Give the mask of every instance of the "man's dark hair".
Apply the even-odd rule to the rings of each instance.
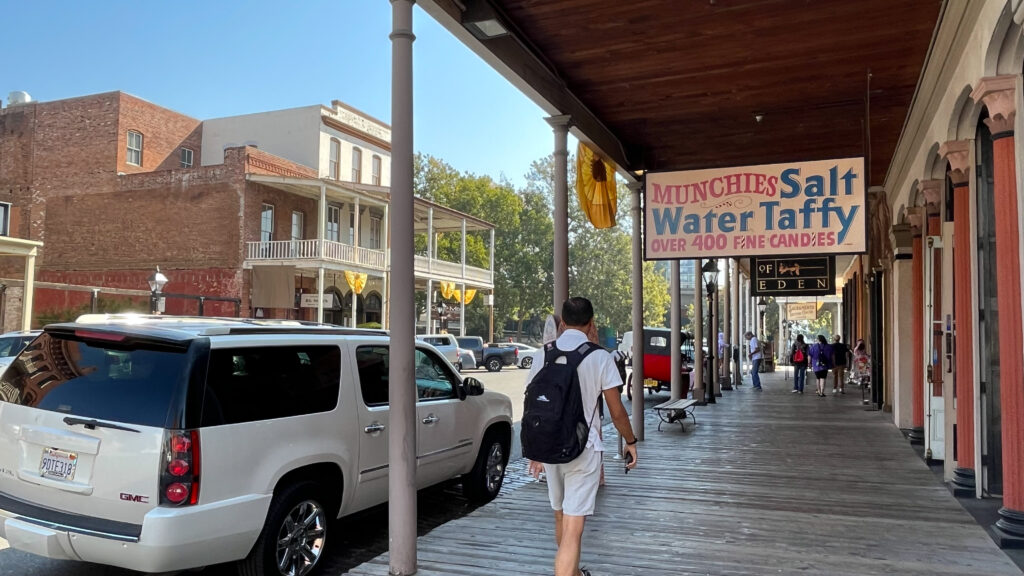
[[[562,307],[561,315],[563,323],[567,326],[583,326],[589,323],[593,319],[594,313],[592,304],[588,299],[581,297],[572,297],[565,301]]]

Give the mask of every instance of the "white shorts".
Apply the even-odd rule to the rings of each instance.
[[[577,458],[567,464],[544,464],[550,502],[553,509],[572,516],[586,516],[593,515],[600,478],[600,474],[603,452],[597,451],[591,446],[586,448]]]

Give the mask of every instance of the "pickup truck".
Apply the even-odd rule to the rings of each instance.
[[[427,334],[423,335],[417,335],[416,339],[427,343],[433,346],[440,352],[461,372],[464,367],[461,360],[462,353],[454,336],[450,334]]]
[[[505,366],[514,366],[518,364],[518,349],[513,346],[485,346],[482,338],[478,336],[457,337],[458,344],[460,348],[472,351],[478,366],[483,366],[490,372],[498,372]]]

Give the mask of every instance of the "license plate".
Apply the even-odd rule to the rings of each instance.
[[[76,453],[52,448],[46,448],[43,452],[40,467],[40,473],[42,476],[67,480],[72,480],[76,470],[78,457]]]
[[[652,379],[645,379],[644,382],[645,387],[658,387],[660,383],[656,380]]]

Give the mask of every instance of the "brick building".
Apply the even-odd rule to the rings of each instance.
[[[387,218],[390,128],[341,102],[202,122],[119,91],[50,102],[11,103],[0,111],[0,234],[44,242],[37,261],[34,325],[88,308],[94,296],[144,313],[149,307],[147,279],[158,265],[170,280],[164,291],[173,294],[237,299],[239,315],[315,319],[349,324],[386,321],[387,280]],[[441,279],[484,290],[493,288],[493,272],[425,257],[416,263],[424,288]],[[425,235],[491,229],[489,224],[418,199],[417,218]],[[5,330],[20,326],[23,262],[0,257],[0,280],[3,284],[2,326]],[[196,298],[166,298],[166,313],[199,313]],[[208,315],[236,315],[234,302],[206,301],[203,312]],[[345,280],[345,270],[368,275],[363,294],[355,296]],[[303,308],[301,294],[315,294],[321,284],[325,308]],[[287,293],[262,290],[263,283],[283,284]]]

